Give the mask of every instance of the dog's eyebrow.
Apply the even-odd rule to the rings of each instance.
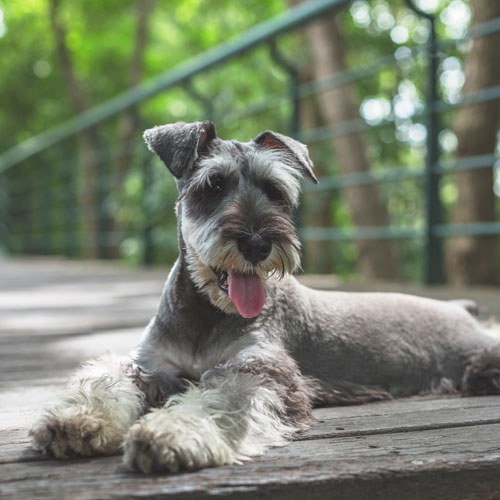
[[[203,158],[199,161],[198,168],[192,177],[189,188],[194,190],[206,186],[209,182],[210,178],[215,175],[221,175],[225,177],[228,177],[234,174],[239,168],[237,160],[228,147],[222,145],[215,153]]]
[[[250,174],[256,179],[257,185],[269,181],[276,186],[280,186],[280,191],[286,194],[293,207],[297,206],[300,193],[300,180],[301,176],[297,169],[289,163],[288,158],[279,152],[269,151],[255,151],[248,155],[247,157]]]

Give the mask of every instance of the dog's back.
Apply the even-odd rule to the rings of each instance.
[[[355,401],[362,386],[368,391],[384,392],[396,396],[408,395],[426,391],[461,389],[465,370],[472,358],[484,350],[493,348],[500,341],[495,335],[491,335],[481,323],[470,314],[468,304],[461,301],[443,301],[397,293],[373,293],[331,292],[312,290],[301,285],[292,277],[288,276],[284,280],[275,282],[272,288],[273,302],[283,304],[289,310],[281,316],[285,324],[286,336],[284,340],[287,349],[297,361],[303,373],[318,378],[334,391],[349,385]],[[350,401],[347,393],[342,403]]]

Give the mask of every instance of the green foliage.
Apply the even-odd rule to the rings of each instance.
[[[363,116],[376,127],[365,133],[374,170],[385,170],[397,167],[419,168],[423,165],[425,151],[421,123],[426,84],[426,59],[421,54],[427,41],[426,22],[410,11],[402,0],[355,0],[340,16],[346,43],[346,62],[350,68],[367,68],[383,57],[396,53],[401,63],[387,63],[374,73],[354,83]],[[56,50],[49,20],[49,0],[0,0],[4,31],[0,22],[0,152],[75,115]],[[222,137],[247,140],[265,128],[288,132],[291,103],[286,99],[277,100],[277,105],[252,114],[253,106],[287,93],[288,77],[270,58],[268,46],[262,46],[194,79],[190,84],[173,88],[139,104],[141,128],[172,121],[214,120]],[[145,172],[149,159],[138,129],[132,162],[123,183],[119,183],[115,163],[119,135],[117,120],[110,120],[98,128],[102,151],[101,174],[102,206],[97,216],[103,225],[113,218],[124,233],[119,249],[122,257],[134,265],[144,260],[144,229],[151,227],[155,263],[171,263],[178,251],[174,212],[176,185],[158,160],[153,160],[150,183]],[[39,248],[45,238],[48,252],[69,254],[68,229],[71,225],[73,256],[80,256],[83,236],[78,204],[85,174],[78,162],[78,141],[71,140],[11,170],[5,177],[11,192],[20,194],[12,203],[14,222],[26,236],[13,230],[10,239],[14,252]],[[129,84],[129,66],[134,48],[138,0],[61,0],[61,14],[76,75],[93,106],[124,91]],[[230,0],[157,0],[149,27],[149,38],[144,58],[144,80],[149,79],[285,10],[285,0],[247,0],[241,3]],[[423,223],[422,187],[420,179],[380,185],[380,195],[387,201],[393,225],[410,228]],[[399,245],[402,258],[401,276],[417,279],[422,252],[419,241],[402,241]],[[354,273],[358,254],[354,242],[334,243],[335,271],[347,276]],[[309,62],[305,43],[295,33],[279,38],[280,50],[299,67]],[[324,175],[340,172],[330,140],[314,145],[314,160]],[[440,0],[436,2],[440,38],[458,35],[446,16],[449,8],[467,9],[468,1]],[[332,202],[332,224],[341,228],[353,225],[341,192]],[[457,197],[452,178],[443,181],[443,198],[448,210]],[[459,66],[464,51],[454,47],[441,57],[455,57]],[[414,109],[407,117],[398,115],[398,105],[412,103]],[[444,128],[450,127],[452,114],[443,115]],[[370,106],[380,114],[371,117],[365,112]],[[410,48],[417,57],[403,59]],[[444,152],[447,159],[453,157],[453,148]],[[451,90],[443,87],[442,92],[449,97]],[[393,117],[396,125],[383,123]]]

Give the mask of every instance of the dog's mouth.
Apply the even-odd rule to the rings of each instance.
[[[223,292],[228,293],[229,284],[229,280],[228,273],[225,271],[218,271],[212,268],[212,271],[216,274],[218,281],[218,286]]]
[[[255,273],[239,273],[233,270],[224,271],[219,271],[212,269],[217,276],[219,289],[226,293],[242,317],[247,318],[252,318],[256,316],[261,312],[265,302],[265,291],[260,277]]]

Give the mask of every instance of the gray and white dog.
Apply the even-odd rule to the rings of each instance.
[[[248,143],[219,140],[211,122],[167,124],[144,132],[148,147],[160,157],[177,180],[180,254],[168,278],[156,316],[150,322],[130,360],[107,356],[87,364],[75,376],[58,402],[46,409],[30,431],[35,446],[60,458],[123,452],[126,466],[143,472],[188,470],[237,463],[260,454],[270,446],[281,445],[311,422],[311,406],[359,403],[431,391],[460,391],[466,394],[500,393],[500,354],[494,334],[472,317],[473,304],[466,302],[445,302],[399,294],[323,292],[305,288],[290,275],[299,267],[299,244],[290,215],[298,203],[301,177],[317,182],[306,147],[291,138],[267,130]]]

